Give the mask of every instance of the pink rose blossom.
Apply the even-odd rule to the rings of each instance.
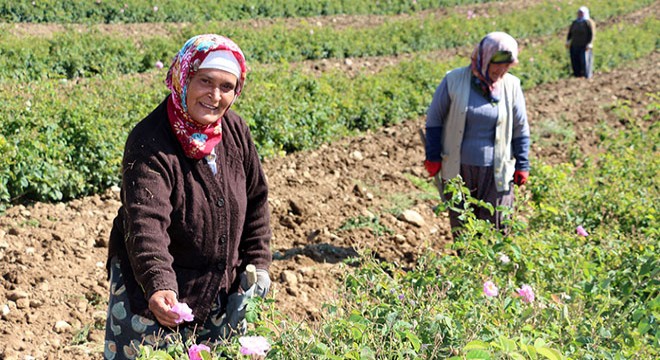
[[[171,312],[172,311],[179,315],[179,318],[175,321],[178,325],[179,324],[183,322],[188,322],[193,321],[194,317],[190,308],[186,303],[177,303],[171,308]]]
[[[204,345],[198,345],[194,344],[189,348],[188,352],[188,356],[190,360],[203,360],[202,353],[202,352],[206,352],[210,354],[210,349],[208,346]]]
[[[155,67],[158,69],[162,69],[164,67],[164,63],[163,65],[162,61],[158,60],[160,61],[158,61],[155,63]]]
[[[244,355],[254,355],[265,356],[270,349],[270,345],[267,339],[261,336],[244,336],[239,338],[239,342],[241,345],[240,352]]]
[[[522,285],[520,289],[517,290],[517,294],[521,297],[523,302],[527,303],[531,303],[535,300],[535,295],[533,289],[528,285]]]
[[[580,225],[576,229],[577,234],[585,237],[589,235],[587,231]]]
[[[499,261],[504,264],[508,264],[510,262],[510,258],[505,254],[501,254],[499,258]]]
[[[499,290],[492,281],[486,281],[483,285],[483,290],[486,296],[490,297],[494,297],[498,295],[499,291]]]

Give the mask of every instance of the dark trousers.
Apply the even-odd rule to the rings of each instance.
[[[470,194],[473,198],[485,201],[493,205],[494,208],[498,206],[504,206],[512,208],[514,203],[514,197],[513,184],[510,184],[509,191],[498,191],[495,183],[493,166],[486,167],[467,165],[461,164],[460,173],[466,187],[470,190]],[[496,228],[506,233],[507,231],[503,223],[505,219],[502,212],[495,210],[492,216],[488,209],[481,207],[473,207],[474,212],[477,219],[487,220],[494,224]],[[461,229],[462,221],[458,218],[460,214],[451,210],[449,212],[450,224],[455,238],[457,230]],[[462,203],[459,207],[461,209]]]
[[[574,77],[588,77],[587,68],[587,50],[585,46],[578,47],[570,46],[570,58]]]

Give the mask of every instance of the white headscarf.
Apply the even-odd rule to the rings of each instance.
[[[591,19],[590,18],[589,9],[585,6],[581,6],[578,11],[582,13],[583,15],[582,19],[587,20]]]

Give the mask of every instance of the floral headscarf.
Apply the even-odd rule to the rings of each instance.
[[[240,95],[245,81],[247,69],[244,56],[240,48],[231,40],[223,36],[212,34],[205,34],[193,37],[186,42],[182,48],[174,58],[167,75],[166,83],[171,92],[167,107],[170,124],[186,155],[195,159],[200,159],[211,153],[214,147],[221,141],[222,136],[221,115],[215,123],[205,125],[201,125],[195,122],[189,115],[186,103],[186,98],[189,81],[198,70],[205,58],[213,51],[222,50],[231,51],[239,64],[241,69],[241,75],[236,86],[234,100]]]
[[[475,48],[471,57],[471,69],[474,76],[474,83],[492,102],[499,102],[500,98],[499,90],[500,80],[496,84],[489,78],[488,71],[491,60],[497,52],[509,52],[512,64],[518,64],[518,45],[515,39],[508,34],[503,32],[493,32],[486,35]]]

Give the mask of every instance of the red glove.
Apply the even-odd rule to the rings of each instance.
[[[424,165],[426,169],[429,174],[429,178],[434,176],[441,170],[442,164],[441,162],[437,162],[426,160],[425,159],[424,164]]]
[[[518,185],[519,186],[526,184],[527,181],[529,176],[529,171],[515,170],[514,175],[514,184]]]

